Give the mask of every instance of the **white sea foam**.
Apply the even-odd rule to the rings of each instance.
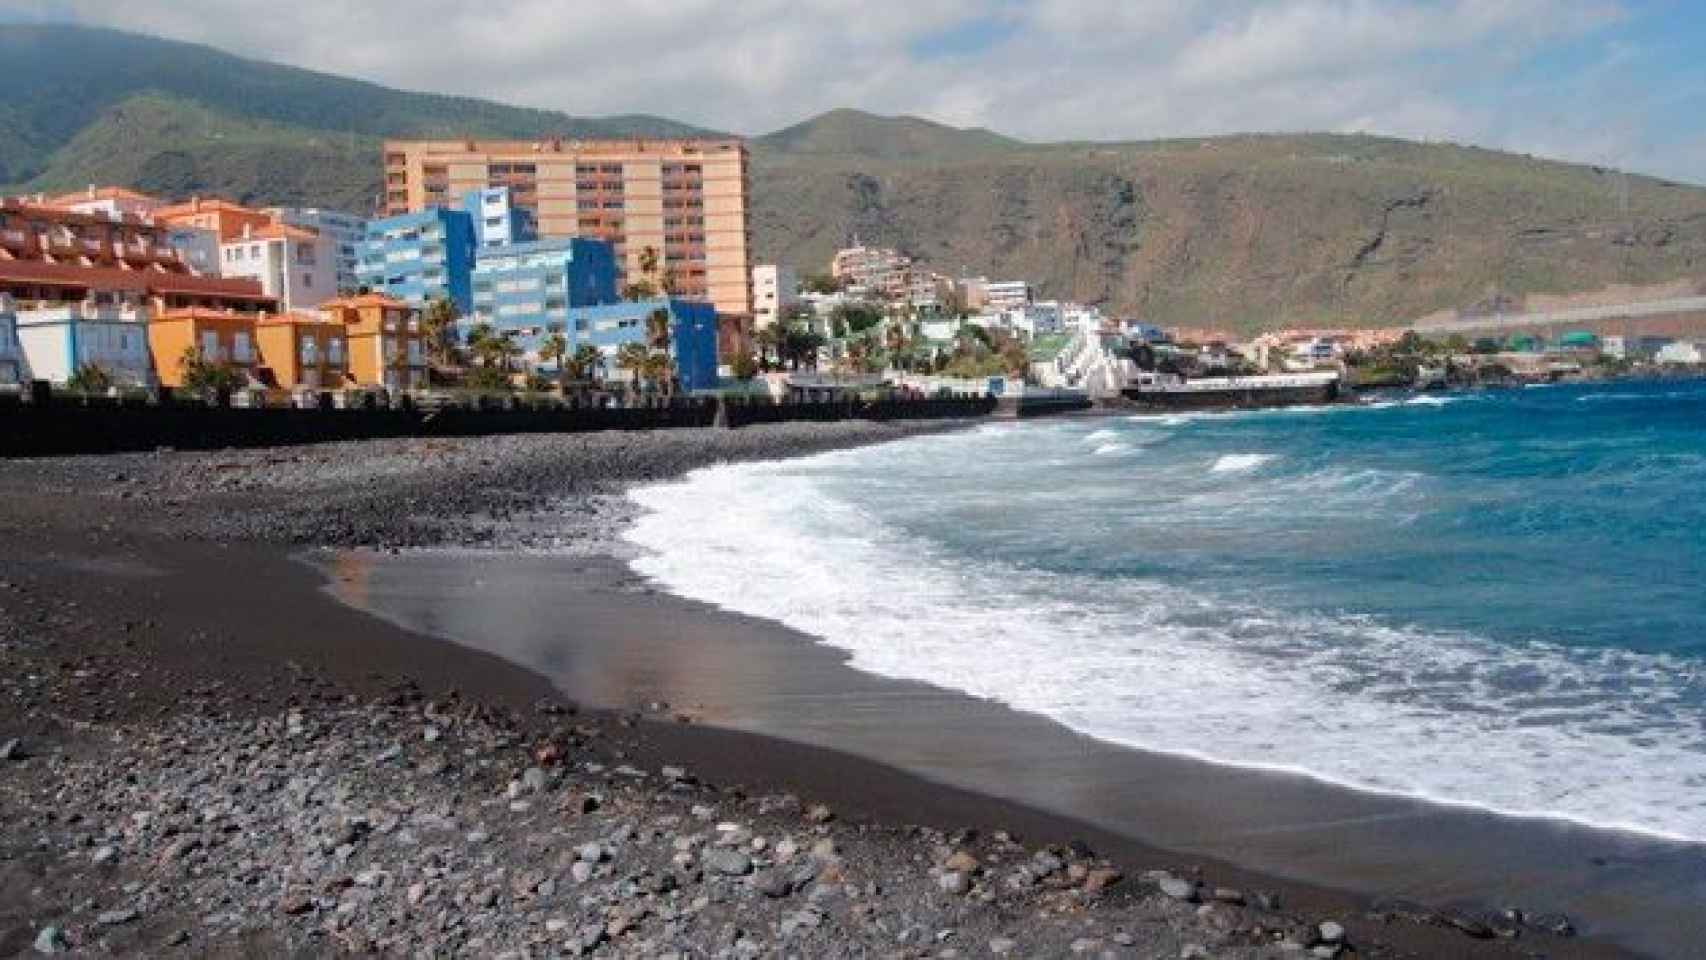
[[[1442,407],[1455,402],[1456,398],[1423,394],[1412,397],[1405,401],[1405,405],[1414,406]]]
[[[1350,786],[1529,816],[1555,817],[1679,838],[1706,840],[1706,735],[1695,708],[1702,683],[1682,660],[1620,651],[1498,644],[1470,635],[1410,630],[1350,614],[1285,614],[1214,588],[1191,589],[1140,579],[1114,580],[1020,569],[986,556],[970,558],[885,525],[883,510],[832,492],[821,472],[874,456],[870,451],[845,451],[807,460],[716,467],[630,493],[643,512],[624,536],[640,549],[634,569],[677,594],[785,623],[848,652],[853,667],[885,676],[928,682],[1045,715],[1079,731],[1108,741],[1227,764],[1295,772]],[[1414,482],[1402,474],[1324,469],[1294,478],[1240,483],[1248,495],[1300,496],[1299,483],[1336,491]]]
[[[1270,454],[1243,453],[1222,455],[1214,463],[1209,470],[1213,473],[1227,473],[1248,471],[1257,469],[1275,460],[1277,456]]]
[[[1098,456],[1113,456],[1129,452],[1133,449],[1130,444],[1114,442],[1100,444],[1093,451],[1093,455]]]
[[[1121,436],[1118,432],[1108,429],[1099,429],[1083,437],[1085,443],[1104,443],[1117,439]]]

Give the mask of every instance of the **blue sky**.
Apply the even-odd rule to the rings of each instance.
[[[840,105],[991,128],[1020,138],[1118,140],[1255,131],[1362,131],[1468,143],[1625,168],[1706,184],[1706,9],[1683,0],[1014,0],[626,0],[617,18],[608,3],[513,0],[292,0],[0,0],[0,16],[75,20],[207,43],[239,53],[416,89],[467,94],[580,114],[654,112],[738,133],[759,134]]]

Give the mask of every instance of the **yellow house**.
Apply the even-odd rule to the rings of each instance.
[[[347,331],[343,324],[320,315],[293,312],[261,319],[256,325],[255,338],[260,357],[259,379],[269,386],[284,389],[336,390],[350,385]]]
[[[164,310],[155,313],[148,323],[148,342],[156,375],[162,386],[183,387],[185,355],[193,349],[207,362],[229,364],[253,377],[257,364],[255,342],[257,318],[253,315],[195,307]]]
[[[382,387],[390,391],[424,389],[427,385],[427,363],[424,337],[419,313],[404,302],[384,295],[371,293],[323,302],[319,307],[327,321],[340,324],[346,329],[349,377],[358,385]]]

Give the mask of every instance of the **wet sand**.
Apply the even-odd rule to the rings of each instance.
[[[356,550],[324,561],[334,596],[416,631],[446,638],[539,672],[580,702],[625,710],[661,701],[705,724],[844,752],[940,783],[1083,822],[1112,836],[1366,897],[1394,897],[1434,906],[1519,907],[1530,914],[1562,911],[1586,934],[1659,956],[1688,956],[1706,933],[1706,846],[1677,844],[1550,821],[1512,819],[1476,811],[1350,791],[1305,778],[1238,769],[1114,746],[1078,735],[1049,720],[920,683],[887,680],[852,670],[843,654],[777,624],[739,616],[655,592],[614,559],[432,551],[394,556]],[[761,777],[765,763],[755,760],[748,772]]]

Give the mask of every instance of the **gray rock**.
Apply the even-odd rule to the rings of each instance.
[[[545,771],[538,767],[530,767],[523,774],[521,780],[524,790],[535,793],[542,792],[546,787],[548,780]]]
[[[422,735],[425,742],[431,743],[436,742],[441,738],[442,734],[438,727],[429,725],[423,729]]]
[[[1197,898],[1197,885],[1193,882],[1170,876],[1160,880],[1158,885],[1162,893],[1173,899],[1185,902],[1195,902]]]
[[[129,923],[137,919],[140,913],[134,908],[121,908],[100,913],[97,917],[97,922],[104,926],[115,926]]]
[[[110,845],[103,845],[95,849],[90,856],[91,863],[98,865],[109,863],[116,857],[116,848]]]
[[[577,860],[572,866],[570,870],[572,879],[578,884],[584,884],[592,877],[593,871],[593,865],[587,861],[581,860]]]
[[[971,887],[971,883],[968,875],[960,871],[946,871],[938,876],[937,881],[939,888],[944,892],[955,896],[967,894]]]
[[[792,893],[794,888],[790,877],[778,870],[771,869],[758,872],[753,877],[751,881],[752,888],[767,897],[774,899],[780,899],[788,896]]]
[[[1346,932],[1342,925],[1334,921],[1322,921],[1317,928],[1317,934],[1322,942],[1331,944],[1343,942]]]
[[[595,864],[603,861],[608,855],[606,850],[600,843],[591,842],[579,846],[576,850],[577,859],[584,862]]]
[[[48,925],[41,929],[34,941],[34,948],[36,952],[43,954],[53,954],[68,951],[71,947],[63,931],[58,926]]]
[[[727,848],[711,848],[704,853],[702,859],[703,866],[710,872],[726,876],[744,876],[752,872],[753,866],[750,857],[739,851]]]
[[[1220,902],[1231,904],[1244,904],[1245,898],[1241,891],[1231,888],[1215,887],[1212,894],[1213,899]]]
[[[810,822],[820,824],[829,822],[835,818],[835,814],[828,805],[818,804],[811,807],[806,813],[805,818]]]
[[[999,956],[1004,956],[1014,951],[1017,947],[1017,942],[1011,939],[1003,937],[997,937],[989,941],[988,946],[990,953]]]
[[[19,738],[10,738],[0,744],[0,762],[24,759],[27,755]]]

